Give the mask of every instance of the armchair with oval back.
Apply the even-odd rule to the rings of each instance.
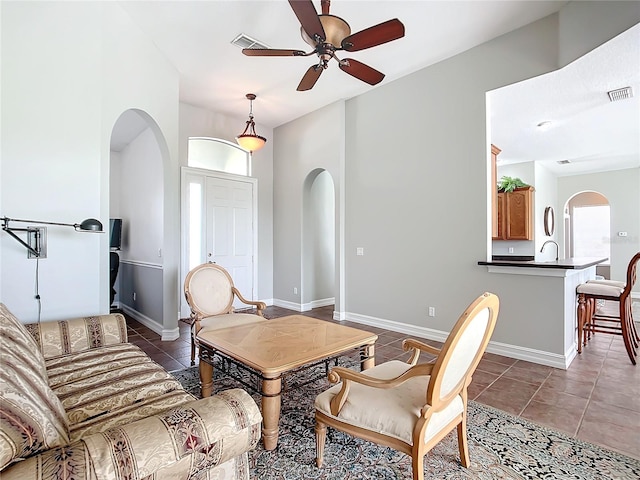
[[[225,268],[213,263],[205,263],[194,268],[187,274],[184,284],[184,294],[191,311],[191,365],[195,365],[195,357],[197,342],[196,336],[202,330],[217,329],[261,321],[266,321],[262,313],[266,306],[265,302],[246,300],[234,285],[232,278]],[[255,307],[255,313],[248,313],[236,312],[233,306],[236,297],[248,307]]]
[[[424,476],[423,456],[452,430],[457,427],[459,451],[462,465],[466,467],[470,464],[466,433],[467,403],[467,388],[471,382],[472,376],[488,344],[496,323],[499,307],[498,296],[485,292],[463,312],[441,349],[413,339],[403,341],[403,349],[412,351],[411,358],[406,362],[391,360],[362,372],[336,367],[330,372],[329,379],[333,382],[341,382],[317,396],[315,404],[317,459],[317,466],[322,466],[327,426],[370,441],[396,449],[412,457],[413,480],[422,480]],[[417,363],[422,351],[437,357],[430,363]]]

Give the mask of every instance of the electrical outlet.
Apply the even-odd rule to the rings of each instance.
[[[431,306],[429,307],[428,308],[428,315],[431,317],[435,317],[436,315],[435,311],[435,307]]]
[[[298,294],[298,290],[297,287],[295,287],[293,288],[293,292],[296,296]]]
[[[364,254],[364,248],[362,247],[357,247],[356,250],[356,255],[359,256],[363,256]]]
[[[133,301],[136,301],[136,296],[137,298],[136,292],[133,292]]]
[[[514,249],[513,247],[509,247],[508,252],[509,253],[514,253]]]

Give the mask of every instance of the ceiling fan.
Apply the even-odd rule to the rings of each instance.
[[[246,48],[241,51],[248,56],[309,56],[315,53],[319,58],[319,63],[311,66],[303,76],[297,88],[298,91],[310,90],[318,80],[323,70],[328,67],[328,63],[332,58],[337,61],[341,70],[358,79],[372,85],[380,83],[384,78],[384,74],[365,64],[350,58],[339,59],[336,55],[337,51],[355,52],[369,48],[404,37],[404,25],[397,19],[392,19],[352,34],[348,23],[340,17],[329,14],[330,0],[321,0],[322,14],[318,15],[311,0],[288,0],[301,25],[301,34],[304,41],[313,47],[312,51],[307,53],[301,50],[287,49]]]

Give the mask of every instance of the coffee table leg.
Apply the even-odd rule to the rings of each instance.
[[[262,400],[263,430],[262,428],[264,447],[267,450],[273,450],[276,448],[278,439],[278,429],[281,405],[281,377],[271,379],[262,379]]]
[[[375,366],[375,345],[371,344],[372,345],[366,345],[362,348],[361,357],[362,358],[361,365],[361,370],[366,370]]]
[[[213,388],[213,367],[210,363],[206,362],[201,359],[199,362],[199,371],[201,386],[201,394],[203,398],[211,396]]]

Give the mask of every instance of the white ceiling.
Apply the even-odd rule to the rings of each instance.
[[[500,164],[534,161],[539,162],[559,176],[563,176],[636,167],[640,167],[640,23],[561,69],[523,82],[493,91],[489,95],[491,118],[491,138],[493,143],[503,150],[498,159]],[[611,102],[606,92],[631,86],[633,98]],[[543,122],[551,122],[546,130],[536,126]],[[568,159],[569,164],[557,164]]]
[[[244,96],[250,92],[258,95],[252,106],[257,124],[274,128],[333,102],[353,97],[375,88],[344,73],[333,61],[312,90],[298,93],[296,88],[305,71],[316,62],[316,57],[247,57],[231,42],[240,34],[245,34],[273,48],[309,50],[309,46],[301,39],[299,22],[286,0],[217,0],[213,1],[123,1],[119,3],[141,30],[157,47],[180,74],[180,101],[239,118],[239,134],[248,113],[249,103]],[[454,55],[558,11],[567,1],[519,1],[333,0],[330,12],[346,20],[354,33],[392,18],[398,18],[405,26],[405,37],[373,48],[339,56],[354,58],[386,74],[382,85]],[[562,96],[550,97],[539,103],[534,100],[536,86],[522,85],[497,93],[491,103],[501,105],[493,110],[495,141],[504,152],[500,155],[504,161],[540,160],[545,151],[532,137],[523,133],[533,119],[567,120],[567,115],[575,116],[576,110],[592,108],[588,101],[560,110],[560,105],[575,99],[566,87],[556,89]],[[564,158],[574,158],[594,152],[580,153],[562,152]],[[607,65],[619,67],[618,63],[607,57]],[[498,137],[498,130],[509,126],[509,131]],[[313,0],[316,10],[321,11],[320,0]],[[588,77],[592,72],[588,69],[577,74]],[[516,88],[529,88],[527,93],[519,93]],[[499,123],[501,118],[509,119],[503,126]],[[114,131],[114,142],[127,142],[117,138]],[[548,92],[548,85],[542,85],[543,91]],[[541,105],[555,107],[542,110]]]

